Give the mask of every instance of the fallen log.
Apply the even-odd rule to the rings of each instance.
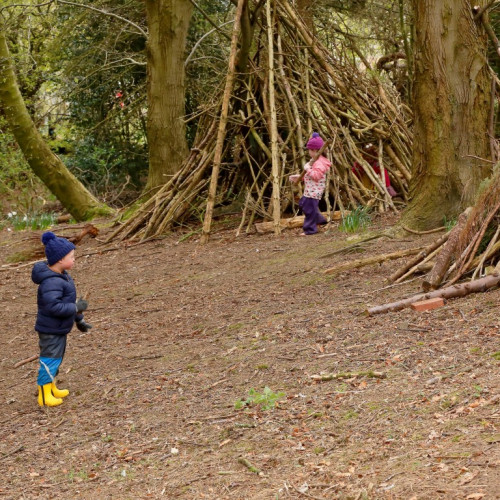
[[[447,299],[457,297],[462,297],[472,293],[476,293],[483,292],[500,284],[500,270],[496,269],[494,274],[485,277],[480,279],[457,285],[453,285],[446,288],[426,293],[421,293],[399,301],[370,308],[366,311],[369,316],[389,312],[398,311],[403,309],[418,301],[439,297]]]
[[[303,226],[305,216],[297,216],[289,218],[284,218],[280,220],[280,227],[283,231],[283,229],[289,229]],[[257,233],[262,234],[267,233],[274,232],[274,221],[265,221],[267,222],[255,223],[255,226]],[[334,211],[331,215],[331,220],[340,220],[342,216],[341,211]],[[322,212],[322,215],[326,218],[328,218],[328,212]],[[345,214],[350,212],[344,212]]]
[[[416,254],[422,251],[425,247],[418,247],[399,251],[370,257],[342,263],[328,269],[324,270],[324,274],[332,274],[343,271],[357,268],[390,260],[398,259],[407,256]]]

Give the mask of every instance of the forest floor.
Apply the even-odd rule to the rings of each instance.
[[[403,262],[393,261],[329,276],[322,271],[338,262],[428,244],[440,235],[371,240],[357,253],[330,254],[353,241],[335,225],[328,232],[301,238],[299,229],[285,231],[280,237],[252,235],[235,238],[233,229],[219,230],[204,247],[193,237],[183,240],[179,234],[142,244],[119,244],[117,249],[104,251],[103,243],[89,239],[77,247],[77,264],[72,272],[78,291],[90,301],[86,319],[94,327],[87,335],[73,329],[57,384],[72,391],[59,408],[39,408],[36,399],[37,360],[14,369],[15,363],[39,352],[33,327],[36,311],[36,287],[31,281],[31,263],[12,268],[6,265],[11,255],[36,245],[42,232],[0,232],[0,427],[0,498],[25,499],[367,499],[500,499],[500,292],[496,290],[452,300],[443,307],[428,312],[404,311],[371,317],[364,315],[367,306],[390,302],[419,292],[419,280],[387,288],[386,277]],[[266,386],[278,400],[273,410],[252,403],[251,389],[262,395]],[[391,226],[394,216],[377,217],[369,231]],[[311,376],[323,373],[340,374],[340,378],[318,383]],[[53,228],[57,234],[71,236],[78,232],[75,227]],[[239,399],[250,400],[241,410],[234,407]]]

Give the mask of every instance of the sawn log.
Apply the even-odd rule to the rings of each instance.
[[[304,220],[304,216],[297,216],[289,218],[284,218],[280,220],[280,225],[281,229],[289,229],[299,227],[303,225]],[[268,222],[255,223],[256,231],[260,234],[274,232],[274,221],[266,221]],[[335,211],[331,213],[331,220],[340,220],[342,216],[341,211]],[[322,212],[323,216],[328,219],[328,212]]]

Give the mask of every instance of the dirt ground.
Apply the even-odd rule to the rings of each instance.
[[[0,425],[0,498],[25,499],[366,499],[500,499],[500,296],[498,290],[449,301],[444,307],[426,312],[404,311],[371,317],[363,314],[366,308],[418,293],[419,280],[387,288],[386,277],[404,261],[395,261],[329,276],[322,271],[339,262],[429,243],[439,235],[373,240],[356,253],[329,254],[353,242],[335,226],[313,237],[300,237],[298,229],[275,235],[235,237],[232,228],[215,233],[208,245],[200,246],[194,237],[183,240],[179,234],[140,245],[121,244],[118,249],[103,251],[104,245],[92,239],[77,247],[77,264],[72,273],[79,293],[87,296],[90,306],[85,318],[94,325],[90,333],[71,332],[58,384],[72,392],[58,408],[39,408],[36,399],[37,360],[14,369],[15,363],[39,352],[33,327],[36,310],[36,287],[31,281],[31,264],[12,268],[8,257],[36,243],[42,232],[0,232]],[[235,402],[250,399],[251,388],[262,394],[266,386],[279,399],[274,409],[265,410],[251,402],[237,410]],[[393,224],[392,217],[376,219],[371,231]],[[311,377],[325,372],[340,377],[318,383]],[[52,228],[59,235],[75,235],[76,228]]]

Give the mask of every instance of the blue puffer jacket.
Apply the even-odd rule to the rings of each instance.
[[[37,298],[38,310],[35,328],[37,332],[48,334],[64,335],[70,332],[75,321],[83,318],[83,314],[77,314],[76,305],[76,289],[73,281],[70,275],[65,271],[62,273],[55,272],[50,269],[47,262],[39,262],[34,265],[32,272],[32,278],[33,282],[39,285]]]

